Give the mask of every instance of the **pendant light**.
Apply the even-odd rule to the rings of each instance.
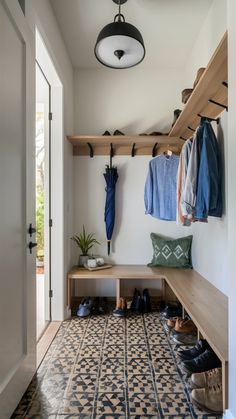
[[[119,5],[119,12],[114,18],[114,22],[107,25],[102,29],[98,36],[94,51],[97,59],[100,63],[110,68],[121,69],[129,68],[137,65],[144,59],[145,53],[145,48],[142,36],[138,29],[131,24],[126,22],[123,14],[121,14],[121,4],[125,3],[128,0],[112,0]]]

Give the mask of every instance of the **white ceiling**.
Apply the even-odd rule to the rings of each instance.
[[[146,56],[144,61],[140,65],[146,67],[170,67],[179,68],[185,65],[186,61],[210,7],[214,0],[129,0],[122,6],[122,10],[127,22],[134,24],[140,31],[143,37],[146,49]],[[107,24],[113,21],[114,15],[117,13],[118,7],[112,0],[50,0],[60,27],[62,35],[74,67],[83,68],[102,68],[101,64],[96,61],[94,54],[94,47],[98,33]]]

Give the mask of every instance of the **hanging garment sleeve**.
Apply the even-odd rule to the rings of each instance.
[[[152,214],[153,210],[153,175],[152,170],[151,163],[149,163],[149,169],[145,185],[144,192],[144,198],[145,210],[145,214]]]

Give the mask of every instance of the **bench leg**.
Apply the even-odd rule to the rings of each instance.
[[[228,362],[223,362],[222,365],[222,383],[223,401],[223,413],[228,407]]]
[[[116,279],[116,306],[118,307],[120,299],[120,279]]]

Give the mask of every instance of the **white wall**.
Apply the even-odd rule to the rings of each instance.
[[[101,134],[107,129],[112,132],[117,128],[128,134],[136,134],[155,130],[168,131],[172,121],[174,108],[182,107],[181,100],[181,90],[193,83],[197,69],[201,66],[206,66],[212,54],[216,48],[226,29],[226,6],[223,1],[215,0],[206,18],[203,27],[199,29],[199,36],[182,71],[173,69],[160,70],[137,67],[130,70],[119,71],[107,69],[75,71],[75,127],[78,134]],[[151,157],[116,157],[114,161],[118,166],[120,176],[117,186],[117,222],[114,235],[116,239],[114,244],[113,263],[126,263],[145,264],[151,259],[152,249],[150,238],[150,231],[158,232],[175,237],[193,234],[193,264],[196,269],[223,292],[227,294],[228,290],[227,251],[227,193],[224,193],[225,210],[222,219],[209,218],[209,224],[197,223],[190,228],[179,226],[175,223],[165,222],[144,215],[143,193],[148,163]],[[76,181],[74,188],[76,214],[75,215],[75,231],[79,231],[83,223],[96,232],[99,240],[103,240],[104,234],[103,212],[104,208],[104,184],[102,173],[108,158],[96,157],[92,160],[82,157],[74,157],[74,177]],[[222,116],[221,126],[216,127],[222,152],[223,166],[227,165],[227,113]],[[105,255],[105,242],[98,251]],[[79,292],[83,293],[85,289],[81,288]],[[84,190],[83,200],[80,198]],[[96,202],[95,206],[90,203]]]
[[[236,167],[235,163],[236,149],[235,132],[236,134],[236,120],[235,116],[236,112],[236,49],[235,51],[236,33],[235,19],[236,11],[236,4],[235,0],[228,0],[228,26],[229,42],[228,46],[229,54],[228,68],[229,74],[229,123],[228,130],[229,134],[228,139],[228,175],[229,217],[229,269],[230,273],[229,290],[229,407],[230,411],[228,415],[229,418],[236,418],[236,400],[235,396],[236,380],[236,334],[235,311],[236,290],[235,271],[235,246],[236,220],[235,216],[236,212],[236,191],[235,187]]]
[[[26,0],[26,17],[33,32],[35,35],[35,24],[38,29],[53,62],[54,66],[63,86],[63,111],[64,115],[63,122],[63,131],[65,136],[74,131],[74,126],[73,122],[74,114],[74,75],[72,66],[63,41],[55,18],[49,0]],[[62,243],[63,247],[62,256],[62,270],[58,279],[58,288],[54,288],[54,296],[56,292],[60,296],[54,311],[54,320],[61,320],[68,314],[64,312],[66,293],[66,282],[65,280],[66,274],[72,262],[71,257],[71,247],[69,238],[73,229],[72,225],[73,215],[73,196],[72,192],[73,176],[72,170],[73,164],[73,159],[71,153],[71,146],[63,140],[62,149],[57,152],[63,156],[63,169],[64,187],[60,185],[63,194],[62,201],[64,203],[62,223]]]

